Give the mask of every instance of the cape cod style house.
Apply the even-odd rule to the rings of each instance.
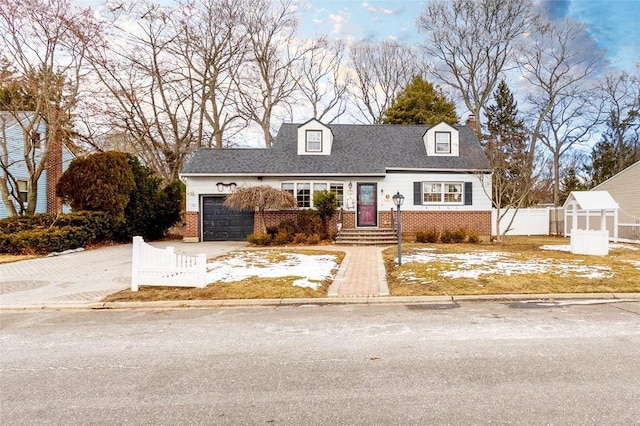
[[[404,235],[433,228],[453,230],[463,228],[476,231],[480,236],[489,236],[491,231],[491,169],[471,125],[450,126],[444,122],[434,126],[412,125],[379,125],[325,124],[313,119],[302,124],[283,123],[270,149],[201,149],[194,153],[181,174],[187,186],[185,241],[241,240],[254,231],[254,213],[229,210],[222,204],[226,195],[239,186],[268,185],[292,192],[296,197],[300,209],[313,208],[313,193],[326,190],[336,192],[340,207],[339,218],[343,229],[374,228],[391,230],[394,206],[392,196],[399,192],[406,198],[401,210]],[[272,211],[267,214],[267,225],[276,225],[286,218],[296,217],[292,211]]]
[[[56,213],[69,211],[68,206],[63,206],[60,198],[56,196],[55,190],[58,181],[74,157],[72,153],[60,138],[50,138],[46,121],[42,119],[38,120],[38,126],[32,129],[28,135],[26,130],[33,119],[33,112],[26,111],[15,114],[0,110],[0,152],[2,164],[7,166],[7,169],[16,182],[10,181],[11,191],[15,191],[22,203],[26,205],[27,195],[32,189],[29,180],[29,173],[25,159],[25,155],[32,155],[38,165],[47,148],[48,152],[45,167],[37,182],[37,200],[35,213]],[[8,217],[8,210],[5,202],[0,201],[0,219]],[[7,202],[12,202],[19,211],[18,201],[11,199]],[[25,154],[25,146],[33,147]]]

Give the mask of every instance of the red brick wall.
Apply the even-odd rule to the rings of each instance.
[[[200,238],[199,225],[199,212],[185,212],[184,220],[185,219],[184,237],[195,237]]]
[[[62,154],[63,147],[60,135],[47,135],[48,152],[47,156],[46,169],[47,191],[46,189],[47,209],[47,213],[58,213],[62,212],[62,202],[60,198],[56,196],[56,186],[62,174],[62,165],[63,161]]]
[[[403,234],[414,234],[418,231],[423,230],[428,230],[434,228],[441,231],[445,229],[454,230],[461,228],[469,230],[474,230],[481,236],[491,236],[491,211],[458,211],[436,212],[421,212],[401,211],[402,219]]]

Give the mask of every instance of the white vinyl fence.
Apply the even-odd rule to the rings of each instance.
[[[206,286],[206,255],[188,256],[175,254],[172,246],[162,249],[156,248],[144,242],[143,238],[136,235],[133,239],[133,250],[132,271],[131,290],[134,292],[138,291],[140,285],[159,286],[197,287],[202,288]]]
[[[523,208],[516,210],[511,208],[501,220],[500,225],[500,233],[504,232],[515,213],[515,218],[509,230],[505,235],[549,235],[550,231],[550,208]],[[492,213],[492,236],[497,234],[496,224],[497,210],[493,208]],[[501,209],[501,214],[504,214]]]

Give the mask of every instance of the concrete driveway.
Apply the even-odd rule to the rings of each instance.
[[[5,264],[0,264],[0,308],[21,307],[79,305],[98,302],[108,295],[130,287],[132,247],[131,243],[49,257],[22,261]],[[209,257],[215,257],[247,246],[247,242],[220,242],[186,243],[179,241],[165,241],[150,243],[156,247],[162,248],[173,245],[177,254],[195,255],[203,252]]]

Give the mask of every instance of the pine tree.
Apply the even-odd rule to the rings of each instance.
[[[455,109],[455,104],[447,99],[443,91],[439,88],[434,87],[432,83],[426,81],[419,75],[414,77],[410,84],[400,93],[389,108],[381,114],[381,123],[386,124],[417,124],[434,125],[444,121],[450,124],[455,124],[459,121]]]
[[[594,145],[591,152],[591,165],[586,165],[585,169],[591,176],[590,186],[594,187],[601,183],[633,164],[640,159],[638,151],[636,148],[638,142],[636,136],[626,136],[624,131],[628,128],[628,123],[618,123],[613,114],[608,121],[608,127],[602,135],[601,140]],[[630,115],[631,119],[636,117]],[[623,124],[627,124],[626,128]]]
[[[527,202],[531,188],[531,174],[528,164],[528,143],[526,130],[523,119],[518,118],[518,107],[511,92],[503,79],[494,93],[494,104],[487,106],[487,124],[489,133],[483,143],[487,157],[492,168],[492,198],[494,206],[498,210],[497,219],[497,236],[499,240],[508,231],[510,224],[506,225],[504,231],[500,233],[500,222],[510,208],[518,209]]]

